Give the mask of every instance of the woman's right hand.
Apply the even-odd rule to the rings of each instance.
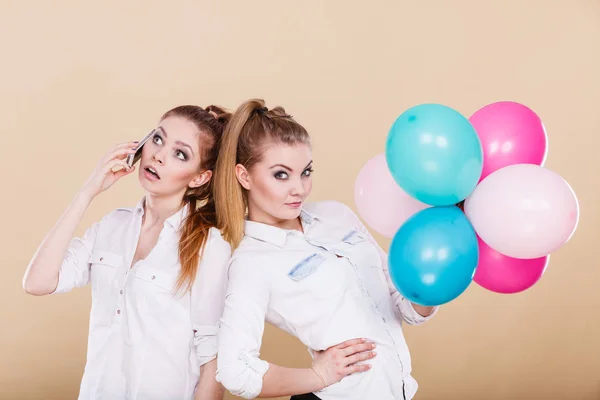
[[[83,190],[87,194],[92,197],[95,196],[111,187],[116,181],[134,171],[136,166],[129,168],[126,162],[126,158],[128,154],[134,154],[137,142],[131,142],[118,145],[109,152],[102,158],[85,184]],[[113,171],[114,167],[122,167],[118,171]]]
[[[312,368],[321,380],[324,388],[338,382],[344,377],[357,372],[367,371],[372,367],[368,364],[359,364],[359,362],[371,359],[376,356],[375,348],[375,344],[364,339],[353,339],[331,347],[324,351],[314,352],[314,360]]]

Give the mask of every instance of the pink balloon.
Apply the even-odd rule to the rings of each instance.
[[[482,144],[484,154],[482,175],[480,181],[493,172],[501,168],[509,165],[526,163],[530,164],[543,165],[547,152],[547,136],[542,122],[535,112],[523,105],[515,102],[504,101],[490,104],[480,109],[469,118],[479,137]]]
[[[415,199],[402,190],[393,178],[388,168],[384,153],[376,155],[363,166],[356,179],[354,195],[358,213],[371,228],[386,237],[392,238],[403,223],[415,213],[429,207],[429,206]]]
[[[538,282],[545,271],[549,261],[549,256],[531,259],[519,259],[506,256],[494,250],[478,237],[479,249],[479,262],[474,277],[474,281],[482,287],[493,292],[505,294],[509,294],[521,292],[528,289]]]
[[[464,210],[473,227],[482,240],[495,250],[510,257],[526,259],[538,258],[549,254],[559,249],[569,240],[576,228],[579,216],[578,200],[570,186],[561,176],[543,167],[530,164],[518,164],[508,166],[497,170],[481,181],[465,202]]]

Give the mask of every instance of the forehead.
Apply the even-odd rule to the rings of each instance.
[[[184,141],[182,140],[188,139],[186,144],[192,145],[190,138],[191,139],[195,139],[198,137],[199,133],[198,129],[194,123],[185,118],[174,116],[170,116],[161,121],[159,125],[166,133],[169,139],[179,140]]]
[[[294,169],[304,169],[312,159],[312,152],[311,147],[307,144],[302,143],[292,144],[287,144],[279,142],[275,142],[271,141],[265,145],[262,160],[262,164],[266,165],[267,168],[273,165],[282,164]]]

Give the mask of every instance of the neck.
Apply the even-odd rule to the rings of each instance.
[[[149,226],[153,226],[157,224],[163,224],[165,220],[180,210],[182,206],[182,195],[164,196],[159,196],[150,194],[146,194],[144,208],[144,225]]]

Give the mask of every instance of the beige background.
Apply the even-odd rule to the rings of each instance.
[[[383,149],[388,127],[404,109],[422,102],[442,102],[468,115],[489,102],[514,99],[537,110],[548,130],[550,148],[546,166],[561,174],[574,188],[581,204],[581,221],[572,242],[554,254],[545,277],[533,289],[515,296],[494,295],[474,285],[425,326],[405,330],[414,360],[414,374],[420,383],[419,399],[600,399],[600,265],[598,253],[600,197],[598,155],[600,144],[600,4],[597,0],[429,1],[293,1],[81,2],[2,1],[0,5],[0,81],[2,209],[0,303],[0,399],[75,399],[84,365],[90,301],[88,288],[52,298],[26,297],[21,288],[21,276],[36,247],[80,187],[101,154],[116,143],[141,137],[169,107],[184,103],[236,105],[248,97],[264,97],[270,106],[281,104],[311,131],[315,145],[315,184],[312,200],[336,198],[352,205],[353,182],[363,163]],[[141,194],[135,179],[129,177],[94,202],[77,233],[117,206],[135,204]],[[291,366],[307,365],[308,354],[294,339],[268,328],[263,355],[268,360]]]

